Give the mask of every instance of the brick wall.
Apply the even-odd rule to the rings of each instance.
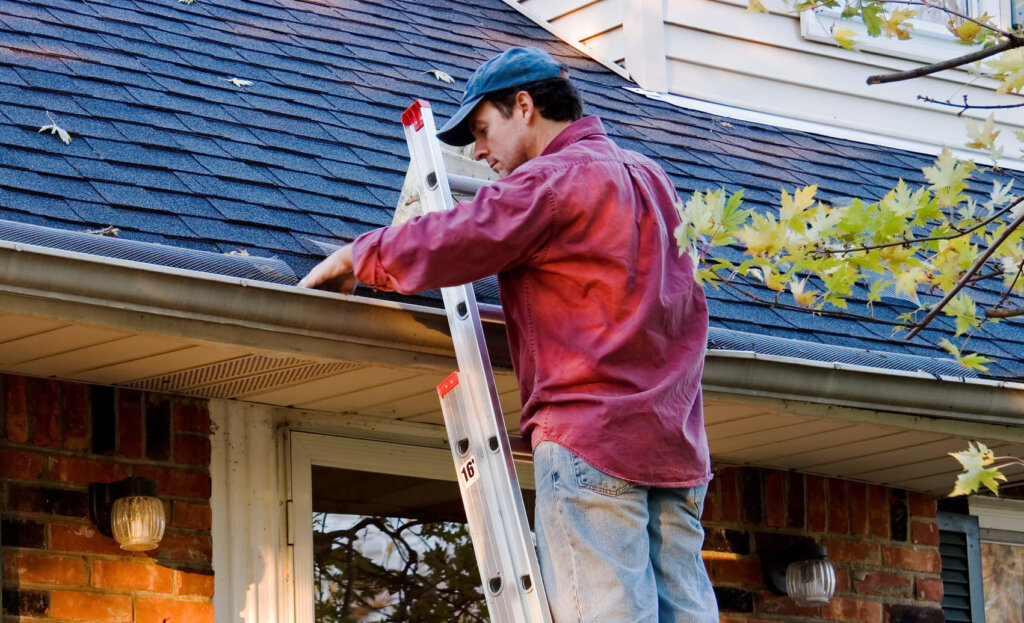
[[[769,621],[838,621],[864,623],[942,623],[939,536],[936,520],[937,501],[934,497],[879,486],[790,472],[755,468],[719,466],[709,491],[702,520],[706,533],[703,556],[716,591],[723,623],[765,623]],[[836,595],[826,607],[797,607],[788,597],[773,594],[763,586],[759,552],[791,545],[799,540],[812,540],[824,544],[837,575]]]
[[[210,417],[204,401],[113,388],[8,375],[0,377],[0,404],[3,435],[0,441],[0,463],[4,623],[26,616],[39,623],[51,620],[156,623],[213,623],[213,591],[210,495]],[[167,512],[167,530],[158,550],[134,553],[121,550],[112,538],[101,535],[88,519],[88,483],[117,481],[129,476],[144,476],[156,481]]]

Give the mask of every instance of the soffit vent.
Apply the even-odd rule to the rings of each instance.
[[[224,254],[73,231],[0,220],[0,240],[119,259],[267,282],[294,285],[298,280],[291,268],[281,260],[247,255]]]
[[[275,358],[258,355],[253,355],[199,367],[171,374],[153,377],[130,383],[130,387],[148,391],[168,392],[172,391],[211,398],[235,398],[285,387],[330,376],[359,367],[354,363],[332,362],[324,363],[294,358]]]

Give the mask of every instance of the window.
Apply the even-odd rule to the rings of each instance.
[[[934,8],[925,10],[917,6],[909,7],[921,11],[916,17],[908,22],[911,26],[911,39],[904,41],[884,36],[870,37],[861,18],[842,18],[842,7],[820,7],[801,13],[801,34],[805,39],[835,44],[831,32],[841,27],[848,28],[855,33],[854,39],[858,50],[927,63],[935,62],[963,55],[973,51],[974,47],[962,45],[946,26],[948,19],[946,12]],[[1006,0],[943,0],[952,10],[976,17],[986,13],[994,18],[996,24],[1003,24],[1010,21],[1003,16],[1008,16],[1010,2]]]
[[[293,432],[291,436],[291,503],[289,529],[294,550],[294,607],[296,623],[339,623],[400,621],[474,623],[488,619],[451,455],[448,449]],[[520,480],[532,486],[532,465],[516,462]],[[532,512],[533,491],[523,490],[529,516]]]
[[[1003,623],[1024,623],[1024,500],[998,499],[976,496],[970,500],[970,512],[977,517],[979,524],[980,556],[984,589],[984,610],[987,621]]]

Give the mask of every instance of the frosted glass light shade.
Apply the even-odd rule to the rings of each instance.
[[[804,606],[818,606],[827,604],[834,594],[836,581],[834,568],[828,560],[824,558],[817,559],[799,560],[788,565],[786,572],[786,584],[787,592],[797,605]]]
[[[147,496],[130,496],[117,499],[113,504],[111,512],[111,530],[114,538],[125,551],[145,551],[157,548],[165,530],[165,517],[163,504],[159,498]]]

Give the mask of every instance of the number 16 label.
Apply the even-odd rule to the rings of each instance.
[[[460,481],[463,487],[467,488],[474,484],[479,477],[479,470],[476,462],[475,457],[471,457],[460,466],[459,473]]]

